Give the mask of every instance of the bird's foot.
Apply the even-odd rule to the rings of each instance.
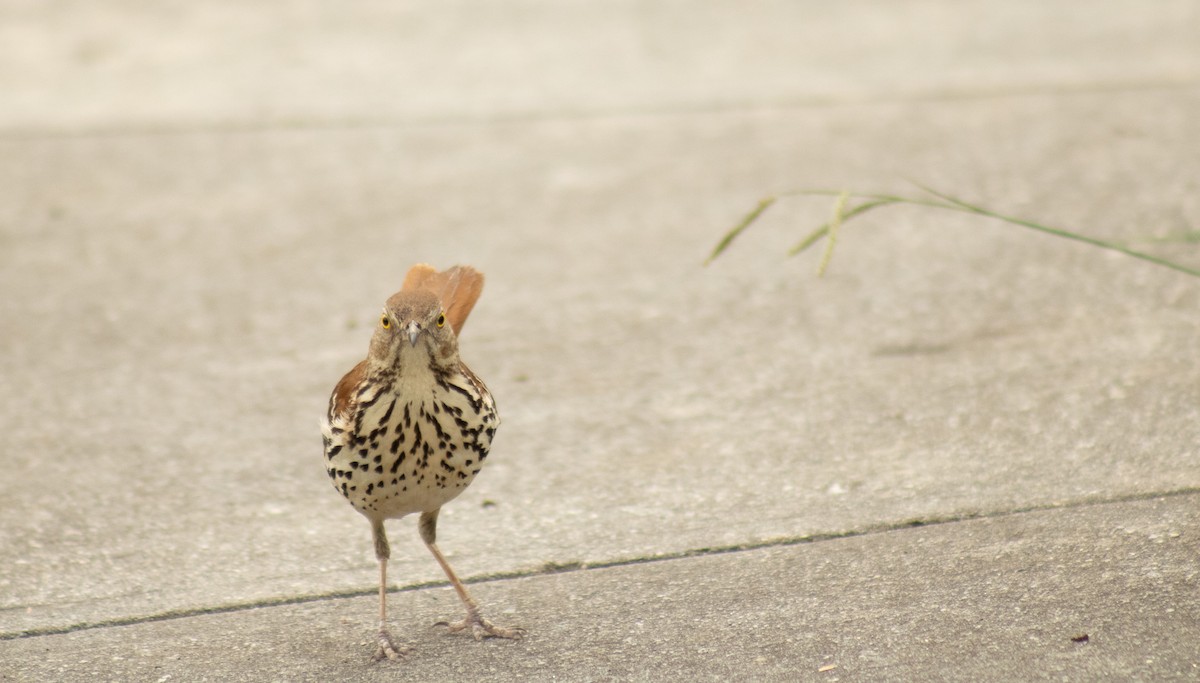
[[[399,660],[403,659],[411,652],[411,648],[398,644],[393,639],[386,629],[382,629],[378,632],[377,639],[377,648],[373,658],[376,661],[387,659],[390,660]]]
[[[525,629],[518,627],[501,627],[493,624],[474,611],[469,611],[467,617],[459,621],[454,622],[440,621],[433,626],[446,626],[448,633],[455,633],[469,628],[475,640],[479,641],[490,637],[510,639],[520,639],[526,634]]]

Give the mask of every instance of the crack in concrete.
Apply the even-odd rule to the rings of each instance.
[[[777,538],[738,544],[695,548],[653,555],[592,562],[547,563],[535,568],[479,575],[462,580],[468,585],[545,576],[556,574],[623,567],[685,559],[872,536],[915,528],[1003,518],[1045,511],[1071,510],[1141,501],[1159,500],[1200,494],[1200,487],[1185,487],[1165,492],[1139,493],[1113,497],[1085,497],[1069,501],[1037,504],[1004,510],[971,512],[923,517],[897,522],[868,525],[857,529]],[[179,619],[352,598],[373,596],[378,591],[376,587],[363,589],[257,600],[220,606],[172,610],[155,614],[134,616],[13,632],[0,633],[0,641],[68,634],[80,631],[144,624]],[[410,584],[389,589],[388,593],[400,593],[446,587],[450,583],[441,580]]]

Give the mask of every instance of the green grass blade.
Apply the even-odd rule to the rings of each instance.
[[[1116,252],[1196,277],[1200,277],[1200,269],[1194,268],[1130,248],[1122,244],[1092,237],[992,211],[922,185],[914,184],[935,199],[873,193],[848,193],[848,197],[864,201],[859,205],[840,214],[840,221],[844,222],[876,208],[897,204],[904,204],[957,211],[983,216],[1047,234]],[[765,199],[723,238],[705,262],[706,265],[722,253],[736,237],[758,218],[765,210],[779,198],[799,196],[821,196],[840,197],[844,192],[839,190],[808,189],[783,193]],[[805,250],[830,233],[832,221],[818,227],[787,252],[790,257]]]
[[[881,198],[865,202],[846,211],[841,214],[841,223],[881,206],[897,203],[902,200],[895,198]],[[793,256],[807,249],[823,237],[829,233],[832,221],[821,225],[802,240],[788,250],[787,255]],[[858,195],[850,194],[851,198]]]
[[[936,191],[918,184],[922,190],[949,203],[946,208],[988,217],[1059,237],[1114,251],[1200,278],[1200,270],[1192,268],[1143,252],[1137,251],[1117,243],[1099,239],[1015,217],[1002,214],[966,202],[956,197]]]
[[[769,196],[760,200],[757,206],[750,212],[743,217],[741,221],[722,238],[709,256],[704,262],[705,267],[709,264],[723,252],[733,241],[736,237],[758,219],[766,209],[776,202],[777,197]]]
[[[848,191],[842,191],[835,201],[832,218],[828,224],[826,248],[819,263],[817,273],[818,278],[823,277],[832,256],[843,220],[843,214],[849,195]]]

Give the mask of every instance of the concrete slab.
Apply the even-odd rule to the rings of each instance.
[[[167,680],[223,681],[426,680],[947,680],[1193,680],[1200,675],[1200,574],[1193,560],[1200,527],[1200,495],[1101,505],[874,533],[828,541],[490,582],[473,587],[495,618],[526,625],[531,633],[523,642],[476,642],[439,633],[428,624],[459,609],[448,587],[392,594],[396,626],[416,649],[406,662],[370,663],[373,598],[335,599],[0,642],[4,681]]]
[[[830,178],[886,178],[902,167],[993,205],[1011,193],[1024,198],[1013,211],[1109,237],[1144,240],[1160,252],[1197,263],[1195,245],[1164,240],[1200,216],[1177,146],[1195,133],[1196,91],[1170,91],[792,112],[748,117],[716,115],[485,127],[463,139],[463,129],[234,133],[6,141],[3,272],[5,344],[5,423],[7,456],[3,633],[302,593],[367,589],[375,579],[366,526],[329,488],[320,465],[316,423],[333,382],[362,355],[377,308],[412,261],[473,262],[491,278],[463,342],[464,354],[497,395],[505,421],[489,469],[443,516],[444,543],[466,575],[647,556],[687,549],[852,530],[909,519],[941,518],[1200,487],[1196,284],[1178,273],[974,219],[903,210],[846,229],[829,278],[814,280],[815,258],[784,260],[782,250],[829,211],[825,201],[781,206],[712,268],[698,266],[713,242],[765,188],[824,184]],[[397,582],[422,582],[439,576],[408,525],[397,525]],[[1063,146],[1090,172],[1086,186],[1063,186]],[[902,120],[907,144],[892,141]]]
[[[6,48],[0,71],[0,126],[21,130],[181,129],[199,125],[282,125],[573,116],[928,97],[1194,82],[1200,77],[1193,27],[1200,24],[1200,6],[1193,0],[1108,0],[1086,3],[913,1],[900,6],[877,2],[768,1],[749,8],[735,0],[694,2],[622,0],[608,2],[517,0],[498,5],[481,0],[436,3],[362,1],[334,6],[300,0],[273,3],[270,9],[230,1],[147,6],[137,1],[40,3],[35,0],[10,0],[0,11],[0,41]]]

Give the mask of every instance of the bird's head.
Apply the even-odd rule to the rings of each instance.
[[[423,357],[440,366],[449,366],[457,359],[457,341],[455,333],[437,296],[427,291],[400,291],[387,300],[371,341],[369,356],[373,361],[382,364],[403,367],[406,358],[418,363]]]

